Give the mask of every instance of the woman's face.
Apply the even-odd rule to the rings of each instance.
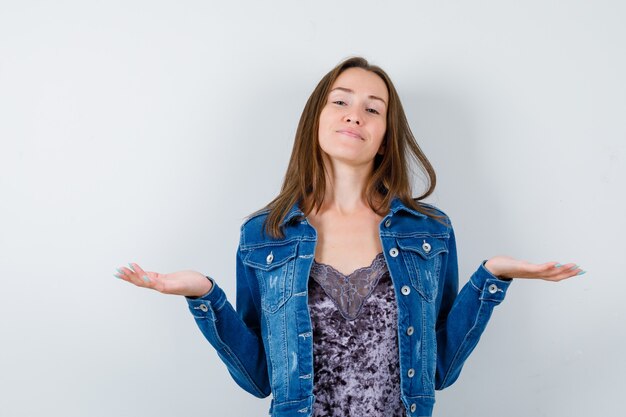
[[[388,98],[388,92],[384,81],[375,73],[359,68],[350,68],[341,73],[332,86],[326,103],[320,115],[319,126],[319,144],[323,151],[330,159],[357,166],[371,163],[377,153],[382,154],[385,147],[381,146],[386,130],[386,122]]]

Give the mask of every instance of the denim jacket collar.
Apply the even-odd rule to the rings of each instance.
[[[414,215],[414,216],[422,218],[427,217],[426,215],[406,206],[397,196],[392,198],[390,205],[390,213],[395,214],[401,210]],[[304,213],[300,208],[300,201],[297,201],[292,207],[281,223],[283,226],[289,223],[293,218],[298,217],[304,217]]]
[[[407,207],[397,196],[392,199],[390,207],[390,212],[394,214],[401,210],[405,211],[415,216],[420,218],[424,218],[428,216],[415,210],[409,207]]]

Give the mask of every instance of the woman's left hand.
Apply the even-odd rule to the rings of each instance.
[[[556,262],[551,262],[540,264],[534,264],[524,260],[520,260],[507,256],[496,256],[485,262],[485,267],[494,275],[500,278],[518,278],[541,279],[549,281],[560,281],[577,275],[581,275],[585,273],[577,264],[571,263],[561,265]]]

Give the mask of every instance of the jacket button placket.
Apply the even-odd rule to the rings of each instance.
[[[402,295],[407,296],[411,293],[411,288],[407,285],[405,285],[401,287],[401,291]],[[411,367],[407,372],[407,377],[409,378],[413,378],[415,374],[415,370]],[[410,326],[406,329],[406,333],[409,337],[410,336],[414,333],[414,326]],[[411,412],[412,414],[415,410],[415,404],[411,404]]]

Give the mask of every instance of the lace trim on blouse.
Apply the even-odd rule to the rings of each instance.
[[[381,251],[374,259],[370,266],[363,267],[356,270],[349,275],[345,275],[337,270],[332,266],[314,261],[311,270],[311,274],[314,280],[321,286],[324,291],[331,299],[337,307],[342,316],[348,320],[354,320],[359,314],[365,301],[376,287],[380,278],[387,270],[383,253]]]

